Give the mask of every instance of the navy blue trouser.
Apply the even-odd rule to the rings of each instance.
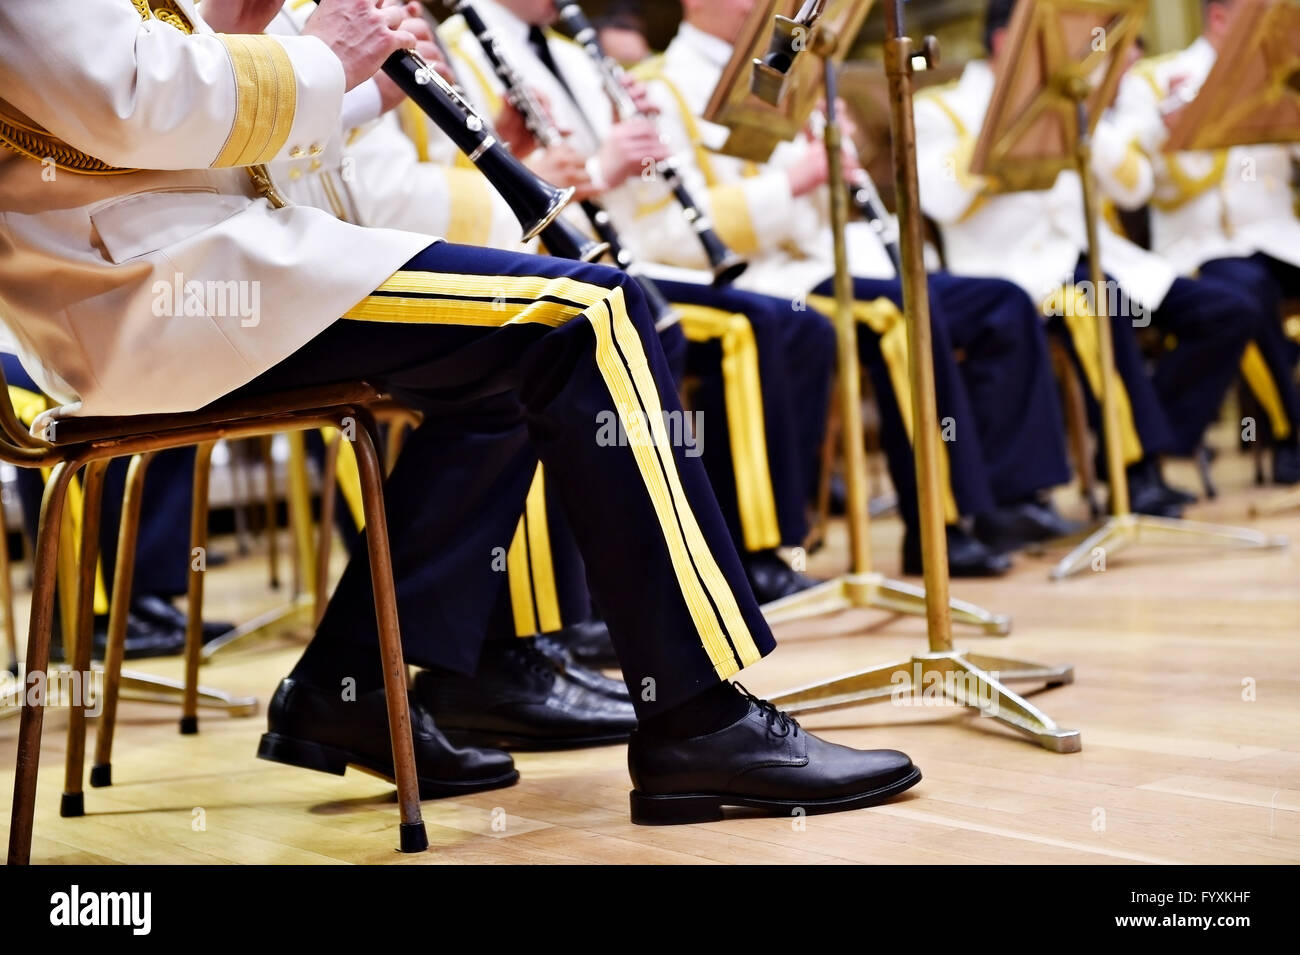
[[[1116,367],[1128,393],[1138,434],[1145,454],[1191,455],[1202,442],[1206,429],[1212,423],[1237,372],[1240,358],[1256,320],[1248,317],[1256,310],[1241,292],[1222,282],[1177,278],[1161,305],[1150,316],[1151,325],[1175,339],[1175,346],[1158,357],[1153,371],[1148,373],[1133,327],[1138,312],[1121,289],[1112,321]],[[1089,390],[1089,414],[1095,428],[1100,412]],[[1081,263],[1076,273],[1076,282],[1089,281],[1088,268]]]
[[[409,435],[385,489],[404,648],[411,663],[473,672],[498,594],[505,583],[504,562],[539,457],[584,559],[592,592],[602,609],[641,717],[680,703],[769,653],[775,644],[752,595],[701,463],[661,438],[664,412],[681,414],[668,365],[639,287],[623,274],[604,267],[439,243],[419,254],[376,293],[294,355],[241,389],[245,395],[365,377],[424,412],[424,422]],[[368,554],[357,548],[295,673],[325,684],[351,675],[364,687],[381,685]],[[601,441],[611,416],[625,428],[628,441]]]
[[[757,347],[769,470],[782,545],[800,546],[808,533],[807,504],[816,485],[815,469],[826,427],[836,344],[833,326],[824,315],[791,299],[782,299],[730,288],[671,281],[656,281],[666,296],[674,303],[705,306],[744,315],[749,321]],[[739,544],[743,539],[719,348],[716,343],[690,342],[687,349],[687,370],[700,381],[693,398],[694,410],[703,414],[707,431],[700,450],[733,538]]]
[[[1251,336],[1265,363],[1290,427],[1289,441],[1295,441],[1300,433],[1300,392],[1295,383],[1295,369],[1300,356],[1300,345],[1284,336],[1281,323],[1281,306],[1284,299],[1300,296],[1300,268],[1261,253],[1248,258],[1219,259],[1203,264],[1200,270],[1201,277],[1231,287],[1248,298],[1250,307],[1242,312],[1239,319],[1251,329]],[[1272,421],[1266,416],[1263,423],[1271,431],[1265,436],[1271,438]]]
[[[190,522],[195,455],[194,449],[177,449],[159,453],[152,461],[146,476],[133,583],[133,594],[173,597],[187,593],[190,540]],[[101,560],[105,585],[111,592],[128,459],[111,462],[105,476],[101,533]],[[17,484],[28,535],[34,540],[39,518],[44,482],[40,472],[34,469],[18,469]],[[3,354],[2,359],[6,379],[10,385],[35,392],[38,388],[13,354]]]
[[[1022,500],[1035,492],[1069,481],[1058,397],[1051,378],[1041,317],[1021,289],[1003,280],[961,277],[942,272],[929,276],[936,396],[940,422],[952,419],[945,443],[954,500],[961,515],[973,515]],[[871,376],[882,419],[882,441],[904,524],[914,529],[919,521],[913,450],[876,334],[860,325],[858,338],[861,359]],[[897,280],[855,279],[855,296],[860,300],[887,298],[902,308],[902,290]],[[829,281],[816,294],[833,294]],[[957,350],[965,354],[959,364]]]

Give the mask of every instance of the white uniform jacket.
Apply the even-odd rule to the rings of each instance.
[[[0,138],[12,148],[0,150],[0,305],[36,382],[69,412],[100,415],[191,411],[237,388],[301,348],[433,240],[417,234],[360,229],[315,208],[277,209],[259,195],[245,166],[321,154],[340,126],[345,75],[337,58],[315,37],[217,36],[186,0],[69,0],[5,0],[0,5]]]

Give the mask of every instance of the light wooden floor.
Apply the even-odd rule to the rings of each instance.
[[[50,711],[47,720],[33,862],[232,863],[848,862],[1271,863],[1300,861],[1300,551],[1259,555],[1223,555],[1138,551],[1112,560],[1108,570],[1058,584],[1048,581],[1049,558],[1022,558],[1009,579],[953,585],[954,594],[1016,616],[1011,638],[959,636],[958,646],[1076,666],[1077,683],[1033,697],[1060,723],[1083,730],[1082,753],[1054,755],[961,710],[880,706],[809,716],[803,723],[843,744],[903,748],[923,770],[926,779],[901,800],[881,808],[803,820],[746,818],[695,827],[643,828],[629,824],[623,747],[517,757],[523,780],[511,789],[423,805],[434,852],[412,857],[396,853],[396,811],[389,786],[366,775],[324,776],[256,760],[253,755],[264,720],[207,718],[198,737],[180,737],[171,710],[138,704],[123,707],[113,788],[87,791],[87,817],[59,819],[65,712]],[[779,652],[741,677],[758,694],[903,657],[924,645],[920,623],[857,612],[783,627]],[[262,644],[205,668],[203,682],[267,698],[296,655],[292,638]],[[1279,492],[1249,489],[1243,462],[1226,461],[1217,468],[1225,497],[1193,511],[1195,518],[1250,523],[1300,540],[1300,509],[1252,523],[1248,504]],[[211,615],[247,618],[278,599],[265,586],[265,561],[253,558],[209,575]],[[881,570],[897,572],[898,523],[887,518],[872,528]],[[0,792],[10,793],[17,720],[0,721]],[[842,530],[810,568],[830,574],[844,558]],[[179,667],[169,660],[136,667],[177,676]],[[1254,701],[1243,700],[1243,684],[1253,685]],[[1193,486],[1189,470],[1174,475]]]

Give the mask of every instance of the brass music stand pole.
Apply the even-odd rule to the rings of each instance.
[[[853,278],[848,263],[846,231],[848,219],[848,192],[843,163],[843,134],[836,107],[837,85],[833,60],[825,57],[826,123],[823,138],[828,157],[835,270],[834,276],[835,314],[840,421],[843,447],[851,563],[850,572],[793,595],[762,606],[767,622],[775,624],[857,608],[867,608],[919,616],[926,613],[927,589],[891,579],[873,570],[869,534],[870,508],[866,455],[862,440],[861,393]],[[1011,616],[994,613],[972,603],[949,598],[945,577],[943,595],[947,610],[957,622],[979,628],[986,635],[1005,636],[1010,632]],[[833,45],[824,28],[815,34],[813,52],[821,56]],[[916,415],[917,445],[922,427]],[[940,521],[939,533],[942,538],[945,525]],[[922,267],[921,282],[926,282]]]
[[[1074,100],[1076,129],[1074,159],[1081,185],[1088,245],[1089,272],[1093,290],[1091,306],[1095,318],[1102,378],[1102,438],[1105,448],[1111,495],[1112,516],[1061,560],[1051,572],[1052,580],[1061,580],[1093,565],[1099,555],[1105,562],[1113,553],[1136,543],[1220,545],[1232,549],[1275,549],[1288,547],[1288,538],[1248,529],[1137,514],[1131,512],[1118,420],[1118,374],[1115,367],[1113,339],[1104,274],[1099,257],[1097,197],[1091,171],[1091,137],[1087,103],[1091,90],[1086,78],[1076,73],[1062,80],[1065,93]]]
[[[1079,731],[1064,729],[1005,685],[1012,679],[1037,680],[1055,686],[1074,681],[1071,665],[1053,667],[959,651],[953,649],[945,528],[939,473],[939,443],[927,279],[924,261],[913,108],[913,43],[903,33],[902,0],[886,0],[885,66],[890,85],[894,169],[898,194],[904,299],[909,341],[916,458],[929,651],[902,661],[781,694],[771,701],[791,713],[813,712],[890,699],[940,697],[979,712],[1034,739],[1045,748],[1058,752],[1077,752],[1081,747]],[[937,59],[937,44],[929,37],[923,54],[932,66]]]

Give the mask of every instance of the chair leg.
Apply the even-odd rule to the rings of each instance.
[[[314,624],[318,626],[324,614],[328,600],[328,576],[333,537],[338,461],[343,435],[341,431],[335,433],[327,444],[321,478],[321,503],[317,544],[315,556],[314,611]]]
[[[1197,446],[1195,453],[1195,461],[1206,498],[1212,500],[1217,498],[1217,488],[1213,480],[1211,455],[1208,447],[1203,443]]]
[[[138,540],[144,481],[148,467],[155,456],[154,451],[132,457],[128,470],[120,526],[104,667],[103,707],[97,730],[95,753],[90,776],[91,787],[103,787],[112,785],[112,751],[120,689],[130,599]]]
[[[104,459],[90,462],[84,470],[81,539],[78,551],[77,635],[68,675],[72,686],[80,688],[80,698],[68,699],[69,712],[65,769],[65,781],[60,810],[60,816],[77,817],[84,815],[84,765],[87,712],[92,695],[91,661],[93,645],[95,586],[99,561],[99,534],[101,521],[104,475],[109,462]]]
[[[361,481],[374,595],[400,816],[400,847],[403,852],[421,852],[428,848],[428,839],[421,812],[407,690],[407,676],[402,649],[383,492],[384,475],[376,448],[376,426],[368,414],[358,413],[354,445]]]
[[[810,553],[820,548],[823,543],[830,516],[830,504],[832,480],[839,454],[842,427],[837,392],[833,390],[829,404],[826,429],[821,451],[814,519],[811,527],[802,544],[806,552]]]
[[[4,614],[5,640],[8,653],[8,668],[11,673],[18,674],[17,624],[14,612],[11,562],[9,557],[8,536],[7,527],[0,502],[0,604]]]
[[[23,690],[28,696],[21,710],[8,850],[8,864],[29,864],[30,857],[45,697],[44,692],[33,693],[32,680],[44,680],[48,674],[50,645],[59,544],[64,506],[70,481],[83,462],[62,462],[54,468],[46,484],[33,559],[33,588],[26,657],[26,675]]]
[[[278,514],[276,493],[274,460],[272,452],[273,436],[256,439],[261,449],[264,468],[265,482],[265,530],[267,538],[269,569],[269,582],[272,590],[278,590],[281,585],[279,573]]]
[[[1095,463],[1089,444],[1089,427],[1082,383],[1066,350],[1057,340],[1053,339],[1049,341],[1049,351],[1059,385],[1066,422],[1066,429],[1072,457],[1079,476],[1081,493],[1093,518],[1099,517],[1101,512]]]
[[[210,467],[214,442],[209,442],[198,445],[193,490],[190,564],[187,599],[187,625],[185,651],[185,685],[180,732],[187,735],[198,733],[198,675],[201,658],[204,591],[208,537]]]

